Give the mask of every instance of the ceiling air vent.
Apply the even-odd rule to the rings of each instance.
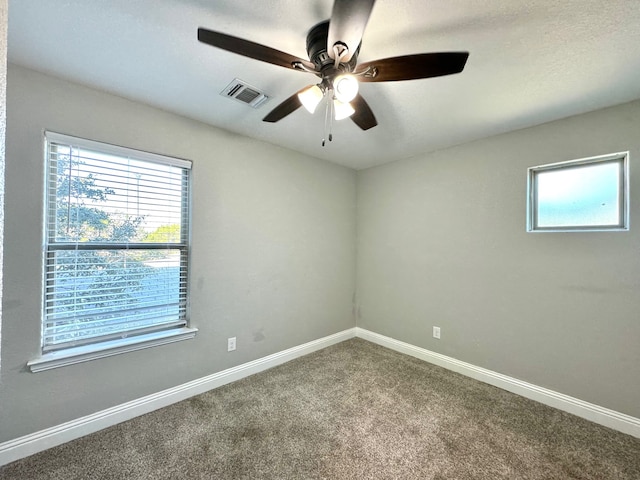
[[[257,108],[267,101],[270,98],[264,93],[252,86],[241,80],[236,78],[221,92],[221,95],[231,98],[255,108]]]

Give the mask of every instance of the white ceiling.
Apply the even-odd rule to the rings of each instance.
[[[324,114],[319,110],[312,116],[302,108],[275,124],[260,121],[272,108],[301,88],[315,82],[316,77],[225,52],[197,41],[197,27],[203,27],[254,41],[306,59],[305,34],[315,24],[330,17],[333,0],[9,0],[9,61],[174,112],[215,126],[358,169],[573,115],[640,98],[640,0],[510,0],[486,2],[475,0],[377,0],[364,35],[359,62],[414,53],[445,51],[470,51],[465,71],[456,75],[416,81],[361,84],[360,91],[376,115],[379,125],[364,133],[349,120],[334,123],[333,142],[322,148]],[[236,76],[266,92],[272,98],[257,110],[218,95]]]

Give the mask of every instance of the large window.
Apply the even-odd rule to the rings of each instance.
[[[528,231],[577,231],[600,230],[628,230],[628,152],[608,155],[529,168],[528,185],[529,189],[528,208]]]
[[[118,344],[117,340],[138,338],[185,327],[187,322],[187,277],[189,246],[189,191],[191,162],[46,132],[47,175],[46,198],[46,235],[43,332],[42,339],[43,353],[89,345]]]

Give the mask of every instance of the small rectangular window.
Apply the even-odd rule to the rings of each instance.
[[[628,230],[628,152],[607,155],[528,168],[528,193],[527,214],[528,218],[527,231],[583,231]]]
[[[43,352],[126,338],[185,326],[187,321],[187,276],[189,245],[189,176],[192,162],[47,132],[46,137],[47,170],[45,234],[46,241],[44,291]]]

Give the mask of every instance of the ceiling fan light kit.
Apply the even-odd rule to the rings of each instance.
[[[353,75],[347,74],[340,74],[333,79],[333,88],[335,93],[335,97],[342,102],[347,103],[353,100],[358,93],[358,81]]]
[[[309,113],[313,114],[315,110],[324,97],[324,89],[319,85],[313,85],[306,88],[297,94],[300,101],[305,108]]]
[[[349,117],[355,113],[355,110],[351,104],[347,102],[342,102],[335,97],[333,101],[334,107],[334,116],[335,120],[341,120]]]
[[[376,0],[335,0],[330,20],[319,23],[308,32],[306,45],[309,61],[254,42],[203,28],[198,28],[198,40],[209,45],[264,62],[320,77],[321,82],[304,88],[282,102],[262,119],[267,122],[276,122],[303,106],[312,114],[324,97],[328,96],[325,125],[335,115],[336,120],[349,117],[361,130],[368,130],[378,124],[373,112],[358,90],[358,82],[378,82],[410,80],[428,78],[459,73],[464,69],[469,52],[446,52],[417,54],[381,59],[358,64],[357,60],[364,31]]]

